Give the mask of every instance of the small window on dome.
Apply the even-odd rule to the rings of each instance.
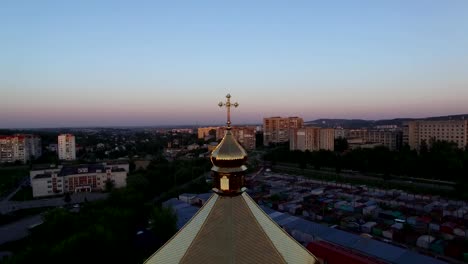
[[[229,179],[225,176],[223,176],[220,180],[221,185],[220,187],[222,191],[226,191],[229,190]]]

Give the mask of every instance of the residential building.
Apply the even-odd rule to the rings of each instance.
[[[303,119],[299,117],[289,117],[285,118],[279,117],[271,117],[269,118],[264,118],[263,122],[264,144],[266,147],[271,143],[283,143],[288,141],[290,137],[289,134],[291,129],[298,129],[303,127],[304,125]]]
[[[33,192],[33,197],[37,197],[57,195],[66,193],[83,192],[102,191],[106,189],[106,182],[110,181],[115,188],[126,187],[126,180],[129,169],[129,164],[125,162],[123,163],[105,163],[93,164],[67,165],[55,167],[50,167],[34,168],[30,172],[30,179]]]
[[[429,146],[432,141],[438,140],[443,141],[453,142],[457,144],[458,148],[465,148],[468,143],[468,120],[443,120],[437,121],[419,120],[417,121],[410,121],[404,124],[403,135],[403,143],[409,145],[411,149],[419,150],[422,142],[425,141]]]
[[[394,130],[398,129],[398,126],[396,125],[379,125],[375,126],[375,129],[380,130]]]
[[[369,130],[366,135],[365,139],[366,143],[378,143],[386,147],[391,150],[399,150],[402,144],[402,131],[394,130]]]
[[[347,138],[348,136],[349,131],[348,129],[344,129],[340,127],[336,128],[335,128],[334,132],[335,134],[335,138]]]
[[[30,160],[40,157],[42,154],[41,138],[39,136],[27,134],[16,134],[14,135],[4,136],[0,136],[0,163],[7,162],[11,162],[20,161],[24,163],[28,162]]]
[[[210,131],[214,130],[216,132],[219,127],[202,127],[198,128],[198,139],[203,139],[209,136],[210,136]]]
[[[199,149],[200,147],[198,144],[194,143],[195,144],[188,145],[187,148],[188,151]]]
[[[35,159],[41,156],[42,156],[42,141],[40,137],[36,135],[27,134],[29,135],[25,135],[26,137],[26,141],[29,146],[28,146],[31,159]]]
[[[319,149],[334,151],[334,140],[335,139],[334,134],[335,136],[334,129],[332,128],[322,128],[321,130],[320,128],[319,141]]]
[[[189,134],[192,134],[193,133],[193,129],[189,128],[178,128],[180,129],[175,128],[170,131],[173,133]]]
[[[62,134],[58,136],[58,156],[60,160],[74,160],[77,158],[76,157],[75,136],[71,134]]]
[[[391,129],[372,130],[362,129],[358,129],[348,130],[346,134],[346,138],[348,139],[348,143],[350,143],[350,140],[353,140],[353,148],[359,147],[359,140],[363,141],[362,142],[363,148],[369,148],[373,146],[384,146],[391,150],[397,150],[401,147],[402,143],[402,131],[397,130],[392,127]]]
[[[254,127],[250,127],[246,126],[244,127],[233,127],[231,128],[231,132],[239,143],[247,150],[254,150],[256,147],[256,128]],[[226,129],[225,127],[218,127],[216,135],[218,140],[222,139],[225,135]]]
[[[329,128],[309,127],[305,127],[303,128],[295,129],[291,129],[290,138],[290,150],[299,150],[303,151],[307,150],[312,151],[317,151],[321,149],[334,151],[334,144],[335,134],[334,129]]]

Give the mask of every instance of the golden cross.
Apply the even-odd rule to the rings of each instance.
[[[218,106],[221,107],[225,106],[227,109],[227,128],[230,129],[231,127],[230,128],[231,123],[230,118],[230,110],[231,106],[234,106],[236,108],[240,105],[237,102],[232,104],[231,104],[230,100],[231,96],[230,94],[227,94],[226,97],[227,98],[226,103],[220,102],[219,102]]]

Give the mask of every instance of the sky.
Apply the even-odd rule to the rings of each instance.
[[[239,108],[232,110],[232,123],[261,123],[264,116],[300,116],[307,120],[322,118],[346,118],[379,119],[402,117],[421,117],[468,113],[468,0],[434,1],[430,0],[282,1],[271,0],[265,1],[123,1],[111,0],[50,1],[2,0],[0,7],[0,128],[62,127],[97,126],[198,125],[225,123],[225,111],[216,105],[230,92],[233,101],[239,102]]]

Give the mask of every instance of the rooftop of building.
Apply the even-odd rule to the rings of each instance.
[[[48,173],[43,173],[45,174],[38,174],[34,176],[34,180],[35,179],[51,178],[52,176],[52,174]]]
[[[61,168],[56,166],[58,165],[52,164],[34,164],[33,163],[31,171],[32,169],[32,171],[39,170],[56,169]]]
[[[109,165],[124,165],[129,163],[129,160],[125,158],[124,159],[112,160],[105,161],[106,164]]]
[[[60,177],[76,174],[90,173],[105,172],[105,166],[101,164],[83,164],[78,165],[65,165],[61,170],[59,174]]]
[[[316,263],[315,257],[287,234],[284,230],[274,223],[246,193],[234,196],[224,196],[214,193],[208,201],[180,231],[151,257],[145,263]],[[165,203],[172,204],[178,213],[184,206],[180,201],[173,199]]]
[[[322,240],[351,250],[356,253],[375,257],[381,260],[391,263],[417,263],[440,264],[445,262],[431,257],[416,253],[416,252],[386,243],[343,231],[338,229],[332,228],[285,213],[277,211],[265,206],[260,206],[264,213],[281,227],[289,232],[293,232],[297,235],[302,233],[312,236],[316,239]],[[178,216],[185,220],[177,223],[179,227],[184,224],[196,213],[200,214],[197,208],[175,198],[166,201],[163,205],[172,207]]]

